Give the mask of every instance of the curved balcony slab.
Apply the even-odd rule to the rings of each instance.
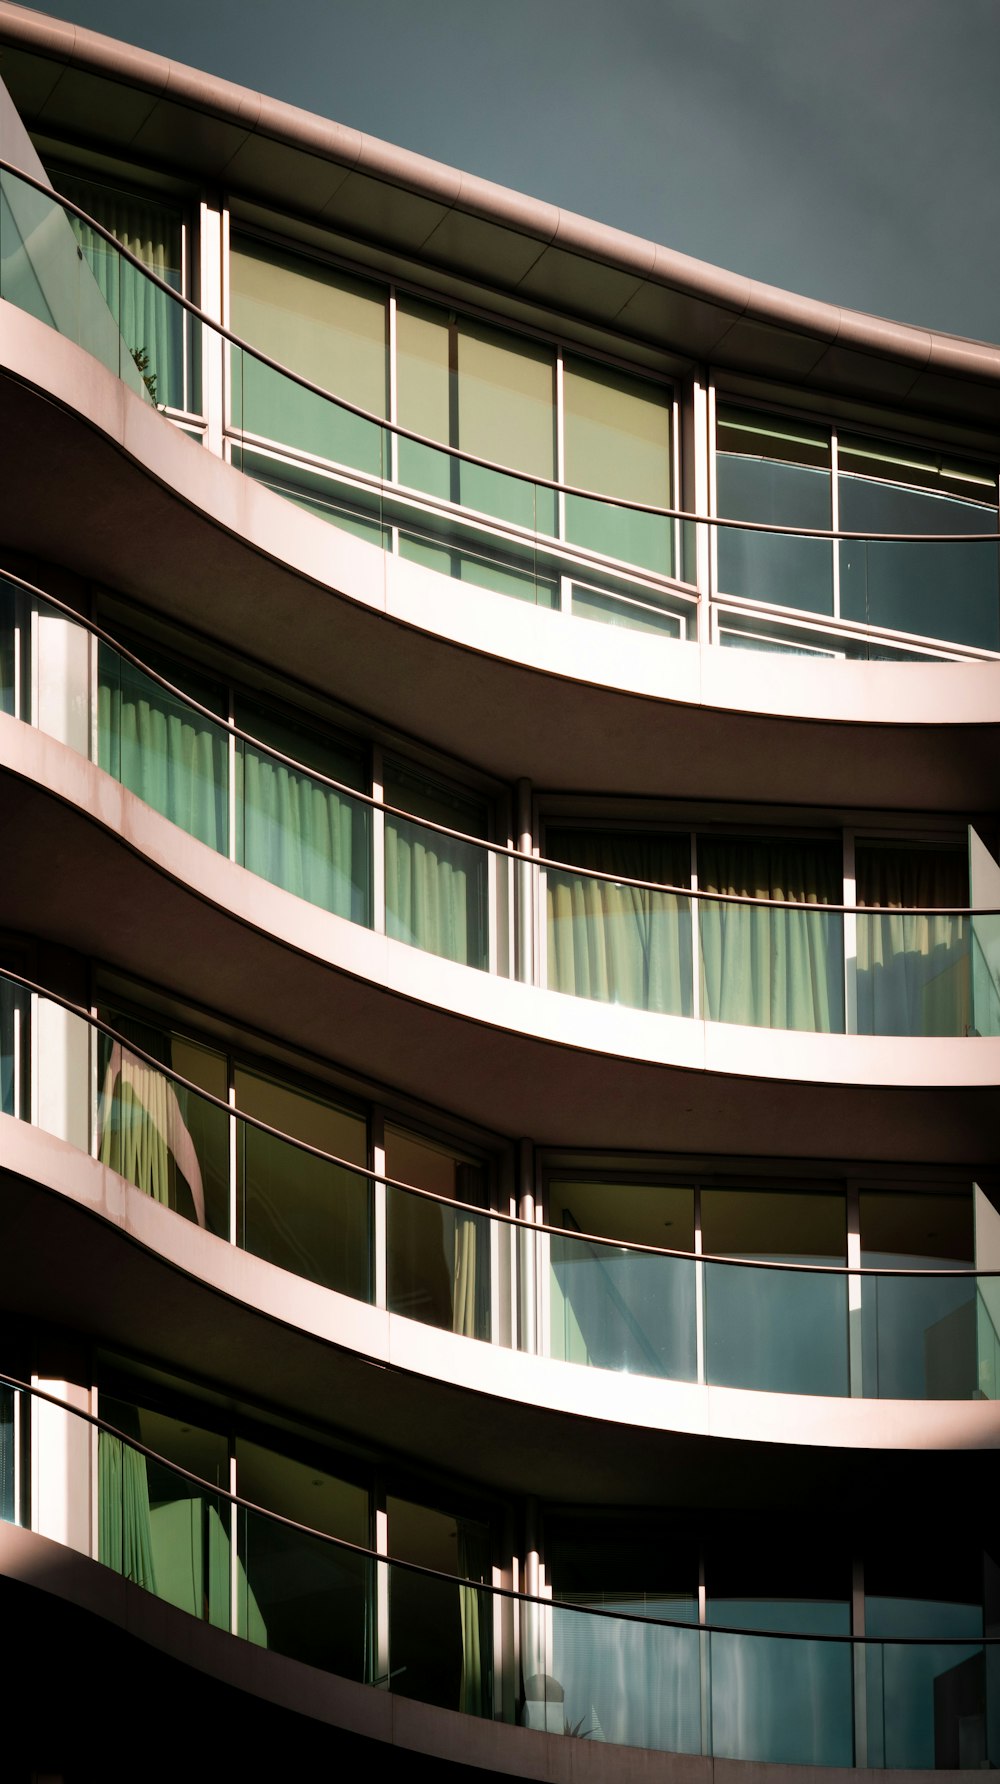
[[[638,1011],[528,986],[442,959],[322,911],[259,878],[184,833],[71,749],[9,716],[0,716],[0,820],[17,845],[10,853],[0,900],[0,921],[105,961],[325,1057],[335,1048],[343,1065],[486,1128],[550,1145],[839,1158],[849,1135],[853,1157],[974,1163],[994,1158],[1000,1099],[1000,1038],[916,1038],[828,1035],[739,1027]]]
[[[280,1734],[299,1767],[350,1770],[351,1776],[386,1763],[417,1783],[469,1784],[489,1776],[544,1780],[546,1784],[605,1784],[610,1769],[621,1784],[857,1784],[859,1778],[916,1784],[961,1784],[962,1772],[854,1770],[676,1755],[547,1734],[431,1706],[337,1677],[225,1633],[164,1602],[92,1559],[39,1534],[11,1525],[0,1525],[0,1575],[8,1595],[16,1593],[20,1641],[8,1667],[8,1682],[25,1703],[38,1691],[38,1654],[42,1647],[60,1686],[59,1707],[78,1702],[84,1715],[76,1729],[57,1718],[55,1740],[20,1722],[7,1751],[22,1751],[26,1742],[71,1756],[65,1771],[84,1770],[93,1758],[95,1731],[107,1718],[109,1681],[122,1698],[114,1706],[116,1736],[129,1752],[148,1745],[150,1700],[155,1690],[173,1707],[164,1727],[157,1729],[156,1753],[143,1753],[142,1774],[159,1779],[189,1766],[192,1744],[205,1757],[215,1716],[226,1712],[224,1761],[237,1769],[260,1762],[250,1748],[257,1730],[276,1738],[266,1710],[287,1712]],[[193,1705],[202,1704],[205,1718],[199,1727]],[[65,1682],[58,1678],[63,1664],[71,1674]],[[173,1772],[160,1771],[160,1763],[172,1761]]]
[[[441,1331],[309,1283],[196,1227],[67,1143],[6,1115],[0,1118],[0,1153],[6,1165],[0,1223],[6,1263],[3,1308],[8,1317],[49,1318],[126,1353],[138,1346],[164,1366],[246,1399],[279,1404],[299,1415],[329,1422],[332,1407],[343,1433],[497,1491],[540,1493],[557,1502],[657,1503],[668,1462],[683,1467],[684,1487],[723,1505],[735,1491],[751,1503],[777,1446],[794,1481],[808,1484],[819,1469],[847,1475],[857,1485],[906,1466],[959,1466],[974,1498],[1000,1444],[1000,1402],[989,1400],[865,1400],[776,1393],[667,1381],[558,1361]],[[102,1292],[109,1278],[117,1285],[113,1298]]]
[[[5,546],[125,592],[157,612],[354,706],[373,718],[511,781],[521,776],[568,791],[851,806],[863,785],[867,804],[915,810],[992,810],[1000,765],[999,662],[911,664],[836,662],[674,643],[562,616],[445,577],[341,532],[227,465],[181,433],[82,349],[20,310],[1,303],[3,348],[0,369],[0,470],[6,494],[2,527]]]

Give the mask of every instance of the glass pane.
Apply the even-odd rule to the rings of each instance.
[[[688,611],[680,606],[671,609],[651,591],[622,582],[617,588],[597,588],[574,582],[571,586],[571,611],[574,616],[666,638],[684,640],[693,621]]]
[[[555,353],[550,346],[514,336],[464,318],[456,324],[457,424],[450,441],[465,451],[535,476],[555,478]],[[556,502],[552,491],[537,491],[532,483],[461,462],[458,471],[461,505],[492,514],[538,532],[554,534]]]
[[[166,1463],[144,1456],[130,1446],[102,1431],[98,1447],[99,1489],[99,1553],[102,1561],[175,1606],[222,1629],[230,1628],[229,1502],[176,1473]],[[159,1412],[101,1394],[101,1415],[117,1428],[202,1479],[228,1489],[228,1443],[222,1435]]]
[[[863,1378],[865,1395],[907,1399],[968,1399],[978,1388],[976,1285],[974,1277],[931,1277],[866,1276],[862,1281]],[[865,1192],[860,1197],[862,1263],[865,1268],[939,1270],[971,1268],[974,1257],[972,1192],[951,1195]]]
[[[99,765],[164,816],[220,853],[228,853],[228,732],[169,692],[102,642],[99,646]],[[221,707],[218,691],[170,665],[159,665],[144,648],[144,658],[176,686],[207,706]]]
[[[370,921],[371,809],[244,741],[238,748],[238,858],[253,872],[318,906],[362,924]],[[338,781],[360,789],[366,784],[362,752],[253,703],[238,701],[237,724],[260,741]]]
[[[771,1391],[829,1395],[849,1393],[847,1280],[844,1276],[705,1263],[706,1374],[710,1383]],[[702,1190],[702,1230],[705,1253],[797,1264],[846,1263],[846,1205],[842,1194],[706,1189]]]
[[[684,1753],[698,1753],[701,1748],[700,1639],[697,1630],[626,1621],[573,1609],[529,1604],[522,1607],[522,1725],[575,1738]],[[629,1594],[616,1594],[616,1604],[627,1611]],[[678,1615],[676,1608],[668,1603],[665,1614]]]
[[[124,1038],[123,1043],[98,1034],[98,1078],[97,1149],[101,1162],[158,1201],[217,1234],[229,1238],[229,1119],[226,1111],[175,1082],[130,1049],[128,1042],[225,1103],[228,1092],[227,1066],[224,1055],[108,1006],[98,1010],[99,1017]]]
[[[716,1757],[776,1763],[851,1767],[854,1753],[852,1652],[850,1644],[773,1637],[714,1633],[710,1636],[712,1743]],[[793,1606],[781,1606],[791,1626]]]
[[[843,922],[840,914],[716,903],[702,898],[698,908],[703,1014],[710,1020],[816,1032],[840,1032],[844,1029]],[[705,892],[819,905],[842,901],[842,861],[839,843],[785,839],[741,839],[724,836],[700,836],[697,840],[699,885]]]
[[[840,546],[841,610],[846,618],[989,649],[1000,648],[1000,591],[997,544],[934,544],[845,541]],[[996,478],[987,468],[957,463],[907,447],[890,447],[874,441],[846,438],[839,443],[840,526],[845,530],[864,532],[933,533],[996,532],[997,523]]]
[[[362,1681],[370,1679],[373,1619],[372,1561],[242,1508],[239,1514],[239,1626],[241,1635],[257,1644],[347,1678]],[[311,1529],[363,1546],[370,1544],[369,1498],[366,1489],[308,1461],[294,1459],[240,1437],[235,1444],[239,1495]]]
[[[17,689],[20,648],[19,607],[19,593],[13,585],[0,577],[0,714],[25,716],[18,711]]]
[[[252,1252],[293,1273],[363,1301],[370,1298],[370,1228],[371,1190],[368,1178],[305,1152],[281,1139],[241,1122],[238,1129],[242,1243]],[[237,1108],[295,1138],[361,1165],[367,1164],[367,1124],[362,1117],[238,1065],[235,1076]]]
[[[547,868],[546,875],[548,930],[548,982],[551,989],[643,1009],[690,1015],[692,1007],[691,937],[690,900],[678,895]],[[659,836],[654,833],[595,832],[550,828],[545,837],[547,858],[655,884],[684,885],[690,882],[690,846],[688,836]]]
[[[390,1688],[399,1695],[475,1715],[492,1714],[492,1595],[476,1587],[389,1567]],[[487,1580],[490,1561],[489,1530],[485,1524],[392,1496],[387,1499],[388,1542],[392,1556],[473,1582]]]
[[[873,1544],[865,1560],[865,1627],[868,1637],[882,1638],[879,1647],[871,1640],[866,1649],[869,1763],[876,1766],[926,1768],[983,1768],[987,1754],[984,1654],[978,1643],[983,1633],[983,1552],[949,1537],[939,1524],[929,1523],[920,1553],[920,1598],[912,1595],[913,1549],[898,1531]],[[909,1646],[892,1638],[934,1638],[925,1645]]]
[[[0,976],[0,1114],[22,1116],[25,1111],[25,1068],[28,1062],[27,1031],[28,994],[10,981]]]
[[[490,1338],[490,1219],[389,1187],[387,1191],[387,1292],[389,1310],[472,1338]],[[385,1131],[386,1169],[388,1176],[461,1202],[486,1205],[486,1175],[482,1166],[420,1137],[387,1124]]]
[[[721,407],[718,415],[717,510],[721,516],[776,525],[827,529],[831,527],[831,486],[828,434],[796,420],[769,419],[762,414]],[[831,541],[764,534],[747,529],[723,528],[717,532],[718,590],[763,602],[829,614],[833,612],[833,562]]]
[[[271,359],[327,391],[378,415],[387,414],[387,310],[385,289],[307,259],[239,237],[230,254],[232,330]],[[244,353],[240,389],[234,392],[234,424],[257,436],[279,441],[318,457],[342,463],[375,476],[383,475],[383,429],[308,391]]]
[[[596,363],[567,357],[564,364],[565,446],[565,481],[580,488],[656,507],[672,507],[671,448],[671,393],[661,386]],[[674,574],[674,526],[669,520],[574,496],[565,497],[566,538],[595,552],[670,575]]]
[[[474,843],[446,836],[387,813],[385,827],[386,934],[444,957],[483,969],[488,966],[487,893],[488,851]],[[385,767],[385,802],[415,815],[477,837],[487,834],[485,806],[393,763]]]
[[[549,1223],[569,1230],[548,1239],[550,1262],[550,1355],[569,1361],[680,1380],[696,1379],[696,1265],[692,1260],[664,1257],[569,1236],[574,1231],[624,1238],[644,1244],[694,1250],[693,1190],[648,1184],[553,1181],[549,1189]]]
[[[968,859],[965,849],[858,843],[856,852],[857,904],[904,909],[857,915],[858,1032],[864,1033],[924,1035],[965,1035],[971,1027],[970,938],[968,918],[944,915],[906,915],[904,907],[967,906],[969,901]]]
[[[560,606],[558,570],[540,557],[533,544],[508,543],[458,518],[423,516],[416,527],[410,511],[400,518],[399,549],[402,557],[454,579],[552,610]]]
[[[72,216],[70,222],[101,292],[119,318],[123,341],[153,402],[178,408],[195,408],[198,398],[185,389],[185,336],[188,326],[184,310],[140,272],[115,254],[108,244],[82,221]],[[57,171],[52,180],[57,189],[105,227],[117,241],[175,291],[183,291],[183,220],[180,213],[140,192],[131,192]]]
[[[15,1422],[19,1398],[12,1389],[0,1386],[0,1521],[9,1522],[14,1521],[16,1501],[15,1478]]]

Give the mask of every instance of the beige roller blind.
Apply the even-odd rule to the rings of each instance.
[[[671,405],[669,391],[600,364],[566,358],[564,374],[566,480],[573,485],[621,498],[663,506],[671,506],[671,473],[670,456]]]
[[[271,357],[331,392],[383,416],[387,414],[387,303],[385,289],[311,261],[243,238],[234,243],[231,254],[231,321],[234,332]]]

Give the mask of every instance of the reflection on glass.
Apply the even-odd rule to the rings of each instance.
[[[386,1269],[389,1310],[468,1337],[490,1338],[490,1223],[487,1217],[387,1186]],[[484,1204],[487,1196],[483,1165],[396,1126],[385,1126],[386,1175],[462,1203]]]
[[[101,1394],[101,1416],[119,1430],[159,1453],[166,1461],[153,1460],[105,1430],[98,1435],[99,1560],[183,1611],[222,1629],[230,1628],[230,1583],[229,1510],[227,1501],[173,1471],[166,1462],[173,1462],[203,1479],[228,1488],[228,1448],[225,1437],[158,1412]]]
[[[128,1046],[129,1040],[145,1054],[224,1101],[227,1095],[226,1064],[221,1054],[109,1007],[98,1013],[124,1040],[98,1033],[98,1085],[97,1148],[99,1160],[157,1201],[223,1237],[229,1235],[229,1146],[227,1113],[162,1073]]]
[[[968,1399],[977,1389],[976,1283],[974,1277],[942,1278],[874,1276],[862,1278],[863,1382],[866,1395],[906,1399]],[[917,1269],[929,1272],[972,1268],[974,1258],[972,1199],[967,1190],[952,1195],[862,1192],[860,1198],[862,1265],[872,1269]]]
[[[815,1032],[844,1031],[843,926],[841,914],[716,902],[709,898],[698,902],[703,1014],[710,1020]],[[742,838],[716,834],[697,837],[699,886],[706,892],[819,906],[841,902],[843,887],[840,843],[782,838]]]
[[[808,1394],[844,1395],[849,1392],[847,1290],[846,1276],[794,1271],[704,1263],[707,1379],[721,1385]],[[844,1264],[846,1260],[846,1206],[842,1195],[811,1192],[704,1189],[701,1196],[704,1252],[793,1264]]]
[[[238,1169],[241,1241],[248,1250],[295,1274],[361,1300],[370,1299],[370,1183],[367,1177],[304,1151],[285,1140],[241,1121],[238,1125]],[[367,1161],[367,1129],[365,1119],[304,1090],[285,1084],[238,1065],[235,1072],[236,1107],[297,1140],[365,1167]]]
[[[968,918],[944,914],[906,915],[906,907],[965,906],[969,903],[968,859],[965,849],[911,845],[888,846],[858,841],[856,855],[857,903],[884,908],[857,917],[858,1032],[897,1035],[965,1035],[971,1024]]]
[[[888,1767],[981,1769],[987,1760],[985,1669],[983,1647],[982,1552],[960,1544],[954,1532],[947,1536],[938,1524],[927,1520],[920,1560],[921,1598],[912,1595],[913,1561],[911,1545],[895,1533],[874,1544],[865,1560],[865,1632],[871,1640],[866,1650],[869,1764]],[[892,1638],[933,1638],[925,1645],[906,1645]]]
[[[359,923],[370,922],[370,808],[247,742],[240,743],[237,758],[237,857],[253,872],[316,905]],[[266,708],[240,700],[236,714],[238,725],[263,743],[333,779],[361,789],[365,779],[362,751],[338,742],[301,720],[290,720]]]
[[[371,1680],[373,1645],[373,1563],[369,1558],[322,1541],[321,1537],[286,1526],[241,1507],[238,1513],[239,1591],[239,1633],[258,1645],[355,1681]],[[369,1496],[362,1486],[332,1474],[313,1458],[297,1460],[241,1437],[236,1442],[237,1480],[241,1497],[315,1530],[364,1547],[371,1543]]]
[[[488,964],[487,889],[488,851],[472,843],[444,835],[388,813],[385,822],[386,934],[438,955],[485,970]],[[388,804],[470,836],[486,837],[486,807],[457,791],[391,762],[385,769],[385,799]]]
[[[386,293],[383,288],[334,270],[304,255],[296,255],[238,236],[230,254],[232,329],[260,352],[326,391],[373,413],[386,415],[388,375]],[[353,415],[323,395],[314,395],[246,351],[233,393],[233,425],[240,429],[380,478],[384,470],[383,429],[376,424]]]
[[[1000,646],[1000,582],[998,578],[998,543],[897,543],[877,541],[842,541],[840,549],[841,612],[847,619],[993,650]],[[959,534],[997,532],[997,482],[995,470],[917,448],[843,436],[839,442],[839,496],[841,529],[858,532]]]
[[[546,1517],[546,1563],[555,1598],[580,1609],[525,1603],[521,1608],[522,1723],[528,1727],[581,1738],[691,1754],[701,1751],[700,1637],[696,1628],[658,1626],[657,1619],[696,1625],[698,1614],[698,1562],[696,1546],[683,1528],[640,1517],[595,1519],[584,1514],[567,1513]],[[587,1614],[589,1609],[622,1612],[622,1618]],[[653,1620],[640,1623],[625,1620],[629,1615]]]
[[[670,437],[672,409],[669,390],[607,366],[567,357],[564,363],[565,442],[565,480],[578,487],[654,507],[672,506]],[[668,575],[674,574],[674,526],[667,519],[568,494],[565,498],[566,537],[576,545]]]
[[[622,584],[617,587],[595,587],[574,581],[571,586],[571,611],[574,616],[669,639],[685,640],[689,624],[694,625],[693,616],[689,619],[687,611],[679,606],[671,608],[652,592],[637,585]]]
[[[195,408],[199,400],[196,391],[186,389],[185,338],[189,329],[184,309],[122,257],[86,223],[67,213],[94,280],[119,322],[123,342],[153,402],[181,409]],[[182,214],[141,192],[130,191],[58,171],[53,179],[57,189],[106,228],[119,243],[176,292],[183,291]]]
[[[689,1015],[692,1008],[691,934],[690,900],[677,894],[551,868],[546,870],[548,933],[548,982],[551,989],[643,1009]],[[690,846],[688,836],[549,828],[545,844],[548,858],[656,884],[680,886],[690,883]]]
[[[717,512],[727,518],[820,529],[831,528],[831,488],[829,435],[797,419],[772,419],[761,413],[720,406],[718,413]],[[719,591],[768,603],[828,614],[833,614],[832,548],[829,541],[722,527],[717,534]]]
[[[225,729],[172,694],[101,641],[99,646],[98,755],[99,766],[172,822],[222,854],[228,853],[228,735]],[[145,660],[174,685],[208,708],[223,711],[219,690],[179,671],[173,664],[160,665],[144,648]]]
[[[492,1714],[492,1596],[475,1585],[487,1581],[490,1562],[489,1531],[484,1523],[390,1495],[386,1503],[389,1546],[392,1557],[461,1578],[441,1580],[398,1567],[389,1567],[389,1671],[392,1690],[402,1696],[479,1716]]]
[[[654,1185],[552,1181],[549,1191],[552,1224],[569,1230],[549,1235],[550,1285],[550,1355],[566,1361],[680,1380],[696,1379],[696,1265],[692,1259],[667,1257],[572,1236],[573,1230],[623,1238],[647,1245],[694,1249],[693,1190]]]

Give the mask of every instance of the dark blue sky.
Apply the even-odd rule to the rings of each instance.
[[[838,302],[957,333],[999,340],[1000,0],[600,0],[166,0],[65,0],[46,10],[242,82],[403,145],[763,280]]]

